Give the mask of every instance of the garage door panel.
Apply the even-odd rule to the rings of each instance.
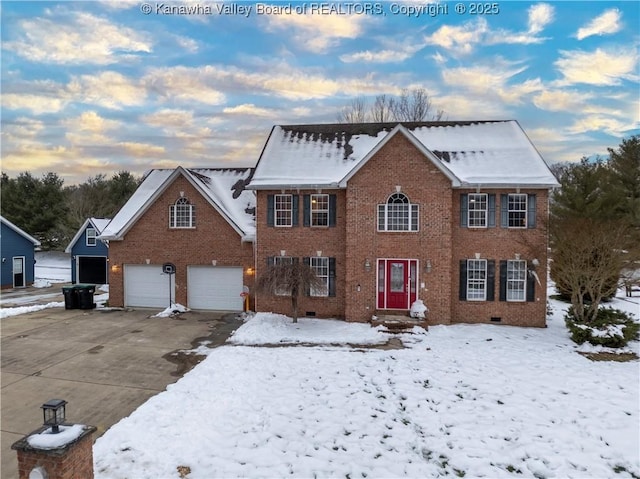
[[[242,293],[243,275],[241,267],[223,267],[201,266],[188,266],[187,288],[188,292],[188,307],[193,309],[238,311],[243,309],[243,298],[239,295]]]
[[[169,304],[169,295],[171,291],[171,300],[175,303],[175,275],[169,275],[162,273],[162,265],[130,265],[124,264],[124,280],[125,306],[138,307],[168,308]]]

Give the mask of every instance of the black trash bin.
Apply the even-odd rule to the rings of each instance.
[[[70,287],[63,287],[62,289],[64,297],[65,303],[65,309],[78,309],[79,305],[77,292],[74,285]]]
[[[76,292],[78,300],[78,307],[81,309],[92,309],[96,307],[94,300],[95,285],[91,284],[79,284],[74,287]]]

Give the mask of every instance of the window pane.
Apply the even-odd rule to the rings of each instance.
[[[311,288],[310,295],[313,296],[328,296],[329,274],[329,257],[310,257],[310,264],[311,268],[315,271],[316,275],[321,279],[324,285],[322,288]]]
[[[487,227],[487,194],[468,194],[468,223],[469,227]]]
[[[189,200],[185,198],[179,198],[170,208],[170,228],[190,228],[195,226],[195,212],[194,205],[190,204]]]
[[[525,228],[527,225],[526,215],[527,209],[527,194],[508,194],[508,227]]]
[[[328,218],[329,216],[329,194],[315,194],[311,196],[311,203],[310,207],[311,221],[311,226],[328,226],[329,222]]]
[[[275,213],[275,226],[292,226],[292,195],[275,195],[274,205]]]
[[[526,297],[525,295],[526,281],[526,261],[522,260],[509,260],[507,263],[507,301],[524,301]]]
[[[487,261],[483,259],[478,260],[467,260],[467,300],[472,301],[482,301],[486,300],[486,289],[487,267]]]
[[[405,292],[405,267],[404,263],[391,263],[390,280],[390,292]]]

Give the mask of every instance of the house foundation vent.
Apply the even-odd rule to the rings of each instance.
[[[491,317],[490,320],[492,322],[501,322],[501,317]]]
[[[305,316],[310,317],[316,317],[316,312],[314,311],[307,311],[305,314]]]

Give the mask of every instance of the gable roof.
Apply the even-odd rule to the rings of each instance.
[[[133,225],[176,178],[182,174],[193,186],[225,219],[241,237],[245,241],[252,241],[255,237],[255,193],[244,188],[255,171],[251,168],[215,168],[187,169],[180,166],[175,169],[158,169],[152,170],[146,175],[138,188],[107,226],[99,237],[108,240],[121,240]]]
[[[8,227],[26,239],[34,244],[34,246],[39,246],[41,245],[40,241],[36,239],[2,216],[0,216],[0,222]]]
[[[90,225],[95,229],[98,235],[102,232],[111,220],[112,219],[90,217],[92,218],[86,219],[82,226],[78,230],[66,248],[64,253],[71,253],[71,251],[76,242],[78,241],[86,229]]]
[[[292,125],[274,126],[262,152],[249,188],[262,189],[289,187],[318,188],[344,188],[351,177],[396,134],[403,134],[441,171],[451,180],[454,187],[515,185],[542,188],[557,186],[557,181],[542,158],[517,122],[513,120],[501,121],[411,122],[344,124]]]

